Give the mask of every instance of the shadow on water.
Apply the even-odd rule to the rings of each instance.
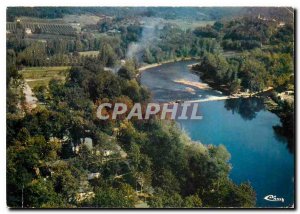
[[[277,113],[280,118],[281,124],[279,125],[273,126],[273,130],[274,129],[279,140],[281,141],[282,137],[284,137],[288,140],[283,142],[287,143],[286,144],[289,151],[293,154],[294,154],[295,148],[295,115],[293,103],[285,102],[281,103],[280,104],[280,108],[281,110]]]
[[[277,125],[278,126],[273,126],[273,127],[275,134],[276,140],[277,140],[282,143],[285,144],[286,144],[286,146],[288,150],[291,154],[294,154],[295,150],[295,140],[293,138],[289,138],[285,137],[286,136],[282,133],[282,129],[285,129],[281,126]]]
[[[266,110],[263,98],[241,98],[239,99],[232,99],[226,100],[224,106],[228,111],[232,111],[233,114],[237,113],[245,120],[251,120],[256,118],[258,112],[262,110]],[[291,154],[294,154],[295,148],[295,141],[293,131],[294,127],[293,125],[293,121],[294,120],[290,121],[286,119],[281,119],[282,124],[273,126],[274,133],[277,140],[282,143],[286,144],[286,145],[288,149]]]
[[[286,144],[286,145],[288,149],[291,154],[294,154],[295,150],[295,142],[294,133],[293,128],[294,130],[294,124],[286,124],[286,123],[282,121],[282,124],[280,125],[273,126],[274,132],[275,130],[275,136],[278,141],[283,143]]]

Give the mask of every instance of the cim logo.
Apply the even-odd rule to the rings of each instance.
[[[277,198],[276,195],[268,195],[264,197],[265,200],[275,202],[284,202],[284,198]]]

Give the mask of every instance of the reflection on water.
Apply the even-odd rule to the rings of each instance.
[[[278,125],[275,125],[277,126],[273,126],[275,133],[276,138],[277,140],[285,145],[286,145],[287,148],[290,153],[293,154],[295,153],[295,141],[296,140],[292,139],[287,140],[286,137],[284,137],[281,133],[277,131],[279,126],[280,127],[282,126]]]
[[[224,106],[227,110],[232,112],[234,115],[234,113],[238,113],[244,120],[251,120],[255,118],[258,112],[265,109],[264,99],[260,98],[252,97],[254,98],[246,98],[234,99],[226,100]],[[290,153],[294,154],[295,146],[295,139],[291,138],[287,139],[282,132],[286,131],[286,127],[283,127],[282,124],[278,124],[274,126],[273,127],[276,139],[280,142],[286,145]]]
[[[232,112],[234,115],[234,113],[238,113],[244,120],[251,120],[255,118],[258,112],[265,109],[264,99],[260,98],[252,97],[254,98],[248,98],[232,99],[226,100],[224,106],[227,110]],[[286,131],[287,128],[282,126],[282,124],[277,124],[273,126],[273,127],[276,139],[280,142],[286,145],[290,153],[294,154],[295,144],[295,139],[291,138],[287,139],[282,132]]]
[[[242,98],[240,99],[230,99],[225,101],[225,103],[224,107],[228,110],[232,111],[232,113],[236,113],[240,114],[243,119],[247,120],[251,120],[255,118],[258,112],[264,109],[265,109],[264,100],[260,98]]]

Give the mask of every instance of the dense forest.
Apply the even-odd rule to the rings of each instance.
[[[208,207],[223,206],[250,207],[255,205],[255,194],[249,183],[235,184],[227,177],[231,167],[228,161],[230,156],[226,149],[222,146],[217,147],[213,146],[206,147],[199,143],[194,143],[171,121],[161,121],[155,118],[143,121],[139,120],[130,120],[102,121],[95,117],[96,103],[108,99],[113,102],[131,103],[136,102],[146,102],[149,97],[147,91],[138,84],[134,78],[124,74],[135,68],[130,66],[123,68],[117,75],[101,69],[101,61],[87,61],[82,67],[72,67],[65,83],[55,80],[51,81],[48,88],[40,91],[37,97],[45,103],[31,111],[17,107],[23,103],[11,93],[8,98],[7,125],[7,170],[8,206],[13,207],[87,207],[133,207],[140,199],[145,200],[150,207]],[[16,87],[23,81],[16,72],[14,62],[13,55],[8,55],[9,63],[8,73],[9,77],[8,82]],[[92,139],[92,146],[85,143],[86,138]],[[8,92],[13,91],[8,87]],[[85,196],[80,197],[79,193]],[[91,193],[93,197],[87,194]]]
[[[85,207],[137,207],[141,205],[148,207],[255,207],[256,194],[248,181],[237,185],[229,177],[230,169],[230,155],[224,146],[204,145],[198,142],[194,142],[170,120],[160,120],[154,117],[149,120],[115,120],[101,121],[96,116],[97,106],[103,102],[122,102],[132,106],[135,102],[146,103],[151,101],[151,95],[139,82],[137,76],[139,67],[143,65],[191,57],[197,57],[200,63],[194,67],[194,71],[208,81],[224,86],[228,93],[235,93],[240,90],[261,91],[271,86],[280,92],[293,88],[294,27],[292,23],[280,23],[284,20],[290,20],[285,10],[282,20],[271,19],[267,15],[263,18],[247,14],[247,16],[228,20],[220,20],[232,10],[219,10],[212,19],[212,9],[207,8],[201,9],[210,17],[205,19],[187,11],[201,10],[196,8],[172,9],[167,13],[161,9],[133,9],[130,18],[126,9],[81,8],[9,8],[7,12],[7,20],[15,23],[16,28],[9,29],[7,36],[7,86],[7,206],[12,207],[60,208]],[[95,24],[86,25],[80,31],[63,37],[57,36],[34,40],[26,31],[25,22],[16,19],[20,16],[25,16],[52,19],[62,17],[66,14],[80,14],[82,13],[104,14],[111,17],[102,19]],[[23,91],[25,81],[21,71],[28,66],[69,66],[70,68],[65,80],[51,79],[48,85],[36,86],[33,90],[39,102],[35,109],[27,107]],[[160,18],[167,19],[181,18],[182,14],[193,14],[192,20],[216,20],[213,25],[209,25],[186,29],[173,23],[162,22]],[[277,101],[290,113],[282,115],[283,125],[290,129],[293,121],[293,104]],[[35,26],[30,34],[42,36],[43,32]],[[276,127],[277,131],[290,136],[283,127]],[[231,9],[240,15],[245,9]],[[97,54],[81,54],[97,50]],[[226,52],[234,52],[233,56],[227,56]]]
[[[282,91],[293,87],[294,79],[294,31],[292,25],[286,25],[278,27],[274,22],[261,21],[260,19],[246,19],[229,22],[224,25],[217,23],[213,26],[220,26],[221,29],[218,31],[212,28],[207,29],[205,35],[211,37],[222,37],[222,48],[236,53],[231,56],[227,56],[221,53],[205,53],[201,63],[193,68],[194,70],[199,71],[203,74],[202,78],[211,80],[219,85],[226,84],[230,93],[235,93],[241,88],[248,89],[253,92],[259,92],[268,87],[272,87]],[[198,34],[204,34],[201,28]],[[257,28],[261,29],[258,32]]]

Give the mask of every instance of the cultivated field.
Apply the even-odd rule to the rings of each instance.
[[[76,31],[71,25],[63,24],[43,23],[25,22],[21,22],[22,27],[26,28],[31,30],[32,33],[42,34],[46,34],[65,35],[73,35],[77,32]],[[7,22],[6,27],[7,30],[13,33],[14,33],[17,28],[17,23],[15,22]]]
[[[56,79],[65,80],[66,77],[70,68],[69,66],[59,66],[57,67],[27,67],[22,70],[21,69],[21,74],[22,74],[25,80],[31,88],[33,88],[37,86],[43,85],[47,86],[50,80],[54,78]]]

